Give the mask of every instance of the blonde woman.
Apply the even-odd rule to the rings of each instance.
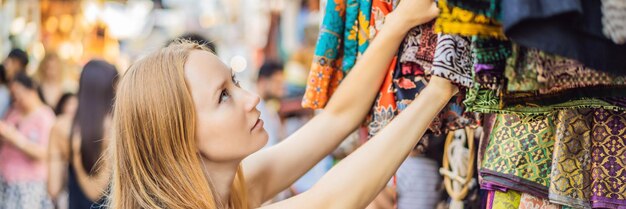
[[[408,30],[435,17],[438,11],[432,0],[403,0],[395,11],[388,16],[386,25],[336,92],[324,111],[288,138],[273,147],[261,150],[268,138],[255,106],[259,103],[259,97],[241,89],[231,76],[232,72],[214,55],[197,44],[177,43],[153,53],[135,62],[120,80],[113,115],[114,140],[112,140],[113,174],[108,206],[115,209],[140,208],[233,208],[237,209],[258,208],[261,204],[289,186],[337,146],[353,130],[358,126],[368,112],[394,53]],[[417,99],[380,133],[333,168],[310,190],[286,200],[262,207],[268,209],[301,208],[337,208],[341,209],[364,208],[381,190],[418,141],[432,119],[457,90],[446,80],[435,77]]]
[[[44,56],[35,74],[35,79],[40,83],[39,94],[43,102],[54,109],[58,109],[57,104],[63,94],[70,92],[74,92],[75,84],[70,78],[68,70],[66,69],[60,57],[54,53],[49,53]]]

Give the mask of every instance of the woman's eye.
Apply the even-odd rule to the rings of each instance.
[[[221,103],[225,101],[230,98],[230,95],[226,89],[222,90],[222,91],[220,95],[219,103]]]

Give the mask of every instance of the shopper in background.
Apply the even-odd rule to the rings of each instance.
[[[260,118],[265,122],[263,126],[269,136],[266,146],[267,147],[274,145],[280,141],[283,137],[283,130],[281,120],[278,113],[281,99],[284,94],[284,80],[283,67],[280,63],[273,61],[266,61],[261,67],[258,74],[257,85],[257,92],[261,100],[257,106],[257,108],[261,114]]]
[[[42,101],[54,109],[58,109],[57,105],[60,99],[65,93],[72,92],[73,90],[72,82],[69,78],[69,72],[65,67],[61,59],[56,54],[52,53],[48,53],[42,60],[39,65],[38,69],[35,74],[34,78],[40,83],[39,93]]]
[[[7,58],[2,63],[6,71],[6,75],[8,79],[8,80],[12,80],[14,76],[21,72],[25,72],[27,66],[29,62],[28,54],[24,51],[20,49],[12,49]]]
[[[83,209],[98,206],[107,187],[110,174],[109,170],[108,161],[104,158],[100,161],[104,149],[109,141],[108,132],[110,128],[111,112],[114,95],[114,89],[118,74],[114,66],[103,61],[93,60],[86,64],[80,76],[78,97],[78,106],[74,121],[70,124],[65,123],[54,127],[50,146],[50,178],[48,191],[53,198],[57,197],[63,188],[65,175],[68,175],[69,209]]]
[[[50,134],[50,141],[48,153],[49,154],[48,161],[49,164],[48,169],[49,180],[47,186],[48,192],[57,209],[63,208],[67,208],[68,202],[67,179],[67,164],[69,157],[69,143],[62,144],[60,138],[66,140],[69,138],[72,121],[74,120],[76,110],[78,106],[78,101],[76,95],[69,93],[65,93],[59,100],[55,113],[57,116],[55,123]]]
[[[427,209],[435,209],[440,200],[443,191],[441,175],[439,173],[439,169],[440,165],[434,160],[424,156],[418,146],[415,146],[407,158],[396,172],[397,183],[396,188],[398,209],[410,209],[414,208]]]
[[[41,101],[37,93],[37,84],[23,72],[19,72],[13,78],[9,85],[14,100],[8,113],[5,121],[0,121],[0,139],[3,143],[0,149],[0,189],[0,208],[23,209],[47,209],[52,207],[46,191],[47,169],[46,157],[50,131],[53,125],[55,118],[53,111]]]
[[[64,93],[59,100],[54,111],[57,116],[57,121],[59,118],[59,116],[65,116],[65,117],[73,119],[75,113],[78,105],[78,101],[75,94],[71,93]]]
[[[4,71],[4,78],[5,82],[0,82],[0,89],[8,89],[8,84],[13,78],[17,74],[21,72],[25,72],[27,66],[29,61],[27,53],[22,50],[18,49],[12,49],[7,58],[2,62],[2,64]],[[11,102],[11,97],[6,94],[0,94],[0,117],[4,117],[10,105],[4,105]]]

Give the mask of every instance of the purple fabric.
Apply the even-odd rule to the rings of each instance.
[[[613,111],[602,109],[596,109],[594,115],[593,139],[591,164],[592,162],[592,195],[591,200],[593,208],[626,208],[626,116],[626,112]]]
[[[505,174],[490,170],[486,169],[481,169],[481,174],[483,177],[483,182],[480,188],[486,189],[488,188],[494,190],[506,191],[507,189],[511,189],[517,191],[530,194],[534,196],[548,199],[548,188],[544,186],[521,178],[513,175]]]
[[[495,68],[496,67],[490,64],[474,64],[474,68],[476,73],[479,73],[486,70],[494,70]]]

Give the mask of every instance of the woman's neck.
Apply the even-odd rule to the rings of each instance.
[[[240,162],[233,162],[219,163],[213,162],[209,160],[204,157],[201,158],[205,175],[210,183],[216,199],[216,204],[224,206],[228,205],[229,200],[233,182],[237,171],[239,167]]]
[[[49,77],[45,79],[42,80],[42,85],[50,85],[54,86],[61,85],[63,81],[62,77],[58,76],[54,77]]]
[[[22,105],[22,110],[25,116],[26,115],[27,115],[38,109],[43,103],[38,98],[31,98],[27,100],[29,101],[24,102],[23,107]]]

